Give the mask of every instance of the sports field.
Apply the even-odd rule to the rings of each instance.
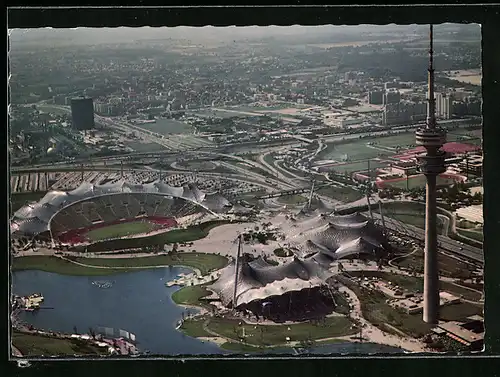
[[[383,185],[386,187],[393,187],[402,189],[406,189],[408,185],[408,189],[420,188],[425,187],[426,183],[426,179],[424,175],[415,175],[417,176],[412,176],[408,178],[408,184],[407,182],[406,178],[402,178],[401,180],[388,182],[384,182]],[[456,180],[450,178],[438,176],[437,179],[437,183],[438,187],[441,186],[448,186],[456,183]]]
[[[140,234],[149,232],[156,228],[156,224],[149,222],[137,221],[129,222],[117,224],[91,230],[85,236],[90,240],[95,242],[100,241],[105,239],[109,239],[120,238],[136,234]]]
[[[395,147],[400,147],[402,150],[414,148],[416,144],[415,136],[414,132],[408,132],[395,135],[372,138],[356,139],[347,142],[343,144],[329,144],[327,148],[319,155],[321,159],[341,160],[347,156],[351,160],[370,159],[375,158],[381,154],[388,156],[396,154]],[[481,130],[473,130],[457,129],[448,133],[447,138],[447,142],[452,142],[459,141],[476,145],[481,143]],[[389,150],[394,147],[394,151]],[[367,143],[373,143],[371,146]]]
[[[345,173],[349,174],[354,172],[363,171],[368,171],[368,167],[371,170],[387,166],[387,163],[383,163],[379,161],[375,160],[370,160],[370,163],[366,162],[357,162],[342,164],[334,165],[328,168],[330,171],[334,171],[340,173]]]

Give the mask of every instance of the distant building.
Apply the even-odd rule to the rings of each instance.
[[[380,105],[384,104],[383,103],[384,98],[384,93],[381,91],[370,91],[369,94],[369,104]]]
[[[436,93],[435,99],[436,109],[436,116],[442,119],[450,119],[451,117],[452,112],[453,108],[453,98],[445,93]]]
[[[407,124],[425,120],[426,116],[426,104],[422,102],[403,101],[396,104],[385,104],[382,116],[382,121],[384,125],[403,124]]]
[[[383,103],[384,105],[389,104],[396,104],[400,102],[401,98],[400,92],[395,90],[390,90],[385,93],[383,97]]]
[[[71,104],[72,124],[74,129],[79,130],[86,130],[91,129],[95,127],[94,116],[93,99],[86,97],[71,98]]]

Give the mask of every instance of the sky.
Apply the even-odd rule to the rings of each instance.
[[[211,26],[199,27],[172,27],[154,28],[150,27],[134,28],[125,27],[115,28],[84,28],[62,29],[43,28],[37,29],[16,29],[10,30],[11,42],[33,42],[49,38],[54,41],[59,40],[64,41],[73,40],[82,42],[91,40],[97,43],[117,43],[130,42],[151,39],[186,39],[195,42],[212,41],[217,40],[224,41],[248,39],[256,39],[272,37],[292,37],[296,36],[319,37],[333,37],[340,35],[357,35],[361,36],[376,33],[392,33],[396,34],[401,33],[425,33],[428,29],[428,25],[392,25],[380,25],[337,26],[330,25],[320,26],[302,26],[298,25],[284,26],[215,27]],[[479,25],[444,24],[435,26],[435,33],[463,29],[478,29]]]

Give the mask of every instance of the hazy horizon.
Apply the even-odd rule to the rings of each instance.
[[[91,28],[83,27],[67,29],[52,28],[24,29],[9,29],[10,38],[12,42],[21,43],[35,42],[49,38],[60,43],[69,42],[73,43],[96,44],[112,43],[135,42],[143,40],[181,39],[195,42],[216,41],[224,42],[242,40],[254,40],[272,38],[300,37],[304,41],[312,38],[341,37],[351,38],[356,36],[365,37],[380,34],[400,33],[422,35],[428,31],[428,25],[402,25],[391,24],[387,25],[331,25],[309,26],[296,25],[288,26],[231,26],[219,27],[213,26],[193,27],[189,26],[167,27],[145,27]],[[436,33],[463,32],[476,32],[480,30],[480,24],[441,24],[435,26]]]

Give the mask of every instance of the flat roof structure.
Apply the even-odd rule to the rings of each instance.
[[[447,322],[439,325],[438,327],[446,332],[447,336],[463,344],[468,346],[476,342],[484,340],[484,333],[475,333],[462,327],[462,323],[453,321]]]
[[[457,209],[456,212],[457,216],[461,217],[471,222],[482,224],[484,223],[483,214],[483,206],[481,205],[472,205],[474,206],[470,206],[462,208]]]

